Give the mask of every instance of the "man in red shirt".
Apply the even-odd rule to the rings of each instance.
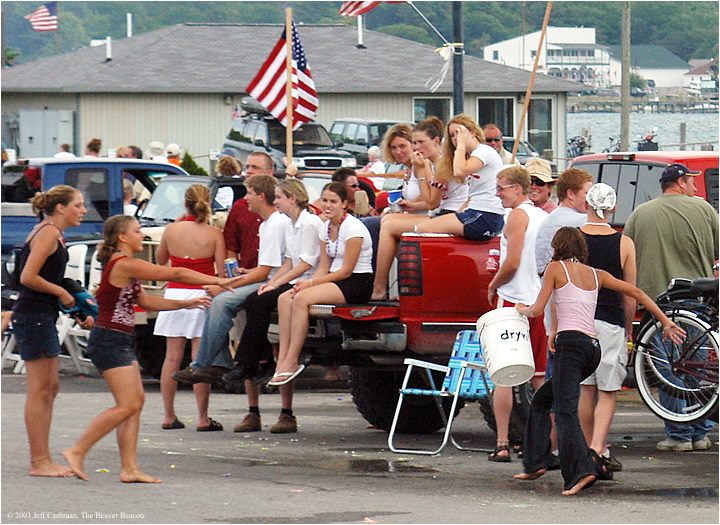
[[[258,232],[259,226],[262,221],[261,217],[255,213],[249,211],[247,201],[243,198],[235,202],[228,215],[224,230],[224,235],[227,253],[225,257],[238,259],[239,266],[244,273],[246,269],[251,269],[257,267],[259,243]],[[248,155],[245,171],[247,178],[259,174],[273,175],[273,162],[270,156],[262,152],[255,152]]]

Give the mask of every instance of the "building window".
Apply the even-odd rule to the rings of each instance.
[[[535,149],[542,154],[543,150],[548,149],[553,149],[553,107],[551,98],[533,98],[530,102],[528,112],[528,120],[527,124],[528,132],[528,139]]]
[[[535,58],[536,54],[536,50],[531,50],[531,58]]]
[[[477,98],[477,122],[481,127],[489,123],[493,123],[500,127],[505,136],[514,136],[515,125],[514,122],[514,98]]]
[[[413,117],[415,122],[419,122],[431,116],[437,116],[442,122],[447,122],[451,116],[451,99],[448,97],[438,97],[434,98],[413,98]]]
[[[493,59],[494,61],[498,61],[499,59],[499,51],[497,50],[493,50]]]
[[[587,53],[589,57],[595,57],[595,50],[593,49],[589,50],[588,51]]]

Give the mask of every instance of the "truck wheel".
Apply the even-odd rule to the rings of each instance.
[[[391,427],[399,396],[399,389],[404,378],[405,371],[382,371],[352,367],[351,372],[351,394],[358,410],[367,421],[376,428],[389,431]],[[431,396],[407,396],[403,404],[403,409],[397,427],[397,433],[432,433],[445,426],[435,404],[435,398]],[[409,386],[419,388],[427,388],[422,377],[414,373]],[[449,413],[452,399],[442,399],[446,417]],[[436,386],[442,385],[443,375],[433,375]],[[456,410],[458,413],[463,404],[459,402]]]
[[[509,429],[509,438],[511,446],[522,445],[524,437],[525,428],[530,406],[530,401],[534,392],[531,383],[528,382],[517,387],[513,387],[513,407],[510,418]],[[493,410],[487,397],[480,399],[480,410],[488,426],[496,433],[497,428]]]

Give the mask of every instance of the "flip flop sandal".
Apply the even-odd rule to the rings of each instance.
[[[266,384],[269,386],[281,386],[286,384],[290,382],[296,378],[305,368],[305,364],[300,364],[297,369],[293,372],[288,372],[276,373],[271,380]],[[278,378],[277,380],[274,378]]]
[[[218,422],[212,419],[210,419],[210,424],[206,426],[198,426],[196,430],[200,432],[218,431],[222,431],[224,430],[222,425]]]
[[[181,429],[185,428],[185,425],[176,417],[172,423],[170,424],[164,424],[162,425],[162,429],[166,430],[175,429]]]

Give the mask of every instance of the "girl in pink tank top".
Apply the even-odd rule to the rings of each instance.
[[[552,295],[556,306],[556,317],[553,321],[553,332],[558,334],[550,343],[550,350],[556,354],[552,379],[541,386],[533,397],[524,440],[524,472],[514,477],[521,480],[535,480],[550,469],[557,468],[558,461],[551,452],[550,441],[551,422],[550,413],[554,406],[557,429],[560,467],[564,481],[563,495],[573,495],[593,484],[598,479],[612,479],[612,472],[608,471],[603,460],[587,445],[579,423],[577,409],[581,382],[593,372],[600,360],[600,347],[595,335],[593,322],[599,287],[604,287],[632,296],[663,324],[664,336],[679,344],[686,333],[663,314],[656,304],[638,288],[615,278],[605,271],[594,269],[582,263],[587,259],[587,249],[583,235],[578,228],[563,227],[555,235],[552,242],[554,255],[544,274],[542,287],[534,305],[528,306],[520,302],[516,306],[518,312],[529,317],[541,316],[547,303]]]

